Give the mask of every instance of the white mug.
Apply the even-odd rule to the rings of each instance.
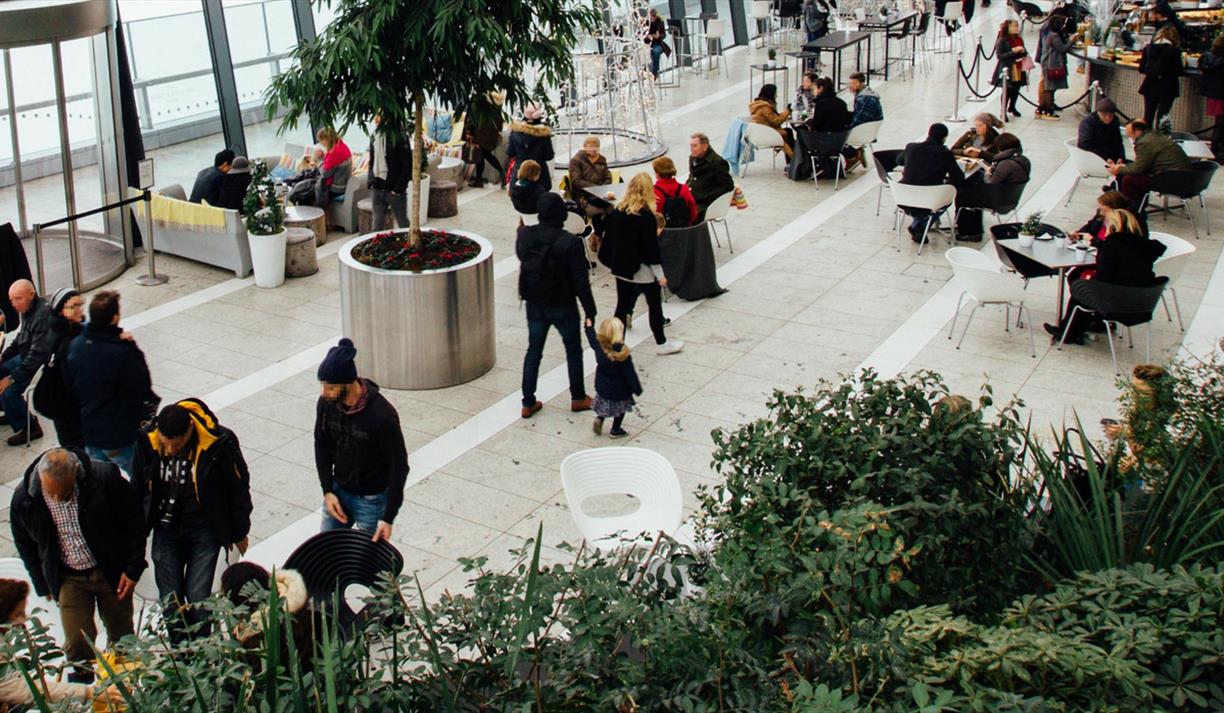
[[[1077,259],[1079,263],[1087,262],[1089,253],[1088,247],[1076,247]]]
[[[1068,240],[1065,235],[1054,235],[1053,242],[1055,247],[1061,249],[1067,247]]]

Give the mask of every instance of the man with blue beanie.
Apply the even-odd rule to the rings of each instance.
[[[402,505],[406,478],[409,471],[406,449],[397,413],[372,381],[358,377],[355,362],[356,350],[351,340],[343,338],[326,355],[316,374],[322,388],[317,404],[314,434],[316,467],[324,498],[322,530],[356,528],[373,534],[374,541],[391,539],[393,520]]]

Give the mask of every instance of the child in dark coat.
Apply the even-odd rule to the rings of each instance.
[[[592,407],[596,415],[592,430],[597,435],[601,435],[605,418],[613,418],[610,437],[616,439],[629,435],[622,427],[625,413],[634,406],[633,395],[641,395],[642,387],[630,356],[630,350],[624,343],[624,325],[618,318],[610,318],[602,321],[597,331],[591,326],[586,327],[587,336],[596,356],[597,366],[595,378],[596,395]]]

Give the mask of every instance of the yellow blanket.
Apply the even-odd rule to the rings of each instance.
[[[180,230],[189,230],[201,232],[224,233],[226,225],[226,214],[224,209],[211,206],[205,203],[198,204],[167,197],[154,192],[152,200],[152,210],[153,220],[159,225]],[[143,219],[146,204],[142,202],[135,204],[139,216]]]

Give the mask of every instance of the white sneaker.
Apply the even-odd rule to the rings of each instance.
[[[683,350],[684,344],[682,341],[670,339],[663,344],[658,345],[656,353],[658,355],[668,355],[677,353]]]

